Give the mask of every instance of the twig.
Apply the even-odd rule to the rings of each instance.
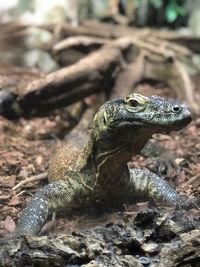
[[[193,183],[199,178],[200,178],[200,173],[199,173],[194,176],[189,180],[182,184],[185,186],[189,185]]]
[[[28,182],[32,182],[45,179],[47,178],[47,172],[45,172],[38,175],[32,176],[28,178],[27,178],[16,185],[12,188],[13,191],[23,186],[24,185],[30,183]]]
[[[105,44],[108,44],[113,42],[109,39],[93,37],[83,36],[72,36],[60,41],[53,46],[53,50],[54,52],[58,52],[62,50],[65,50],[73,48],[79,46],[87,47],[90,46],[95,46],[95,47],[99,46],[99,47]]]

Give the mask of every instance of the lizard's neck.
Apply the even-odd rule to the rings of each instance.
[[[95,142],[94,145],[94,154],[95,162],[96,166],[107,164],[109,164],[110,169],[114,167],[116,165],[120,167],[121,165],[126,164],[130,161],[133,155],[139,154],[141,150],[149,139],[150,139],[153,133],[148,129],[149,130],[143,129],[135,129],[133,134],[132,132],[123,134],[123,133],[120,134],[111,139],[106,142],[100,143],[95,146]]]
[[[85,149],[86,161],[95,173],[98,185],[102,189],[111,193],[118,194],[117,190],[123,188],[123,183],[127,184],[127,180],[129,177],[127,170],[127,163],[131,160],[132,156],[138,154],[152,134],[148,131],[142,131],[138,130],[128,136],[127,133],[125,136],[121,135],[115,138],[107,140],[109,142],[96,142],[91,138],[88,143]]]

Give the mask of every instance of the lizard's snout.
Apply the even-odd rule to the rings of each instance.
[[[173,106],[172,110],[173,110],[174,114],[175,112],[179,118],[176,123],[177,123],[177,126],[182,125],[183,127],[189,124],[192,120],[192,115],[190,110],[187,106],[183,104],[184,105],[177,105]]]

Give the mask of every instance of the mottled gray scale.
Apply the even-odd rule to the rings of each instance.
[[[75,200],[76,195],[73,192],[77,192],[78,195],[78,187],[80,187],[80,184],[73,188],[77,191],[72,191],[65,182],[55,182],[48,185],[39,190],[34,196],[31,201],[24,210],[18,222],[16,231],[19,233],[21,232],[32,233],[33,229],[35,233],[39,232],[47,219],[49,213],[50,213],[64,209],[70,209],[77,208],[78,203]]]

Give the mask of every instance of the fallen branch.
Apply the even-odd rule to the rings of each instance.
[[[34,81],[19,89],[19,95],[15,98],[15,102],[8,105],[4,105],[3,108],[2,115],[6,116],[6,113],[11,110],[15,116],[35,116],[44,114],[54,109],[71,104],[91,94],[104,90],[108,92],[112,89],[113,85],[118,74],[122,68],[122,63],[126,57],[130,52],[131,43],[126,39],[119,39],[109,45],[105,45],[100,49],[90,54],[72,66],[64,68],[47,75],[43,78]]]
[[[53,46],[53,52],[56,53],[60,52],[60,51],[69,49],[73,49],[76,47],[93,47],[97,49],[103,45],[107,44],[111,44],[112,42],[111,40],[107,39],[93,37],[83,36],[72,36],[74,37],[69,37],[57,43]]]
[[[200,173],[197,174],[181,185],[183,186],[187,186],[194,183],[194,182],[200,178]]]
[[[105,23],[101,23],[96,21],[90,21],[85,21],[78,27],[73,27],[66,23],[59,26],[59,33],[58,35],[67,37],[72,36],[84,35],[94,37],[109,39],[114,39],[124,37],[133,37],[145,40],[151,39],[153,37],[159,42],[167,41],[170,43],[175,43],[179,46],[176,47],[185,47],[191,50],[196,53],[200,53],[199,43],[200,39],[199,37],[195,37],[190,34],[187,35],[179,33],[176,33],[172,31],[162,30],[158,30],[146,28],[129,27],[122,25],[117,25]],[[55,25],[41,25],[37,27],[53,32],[55,28]],[[183,51],[180,48],[179,53]]]
[[[32,176],[28,178],[27,178],[24,180],[20,182],[12,188],[13,191],[18,189],[23,186],[31,182],[33,182],[46,179],[47,177],[47,173],[45,172],[43,173],[42,173],[38,175]]]

